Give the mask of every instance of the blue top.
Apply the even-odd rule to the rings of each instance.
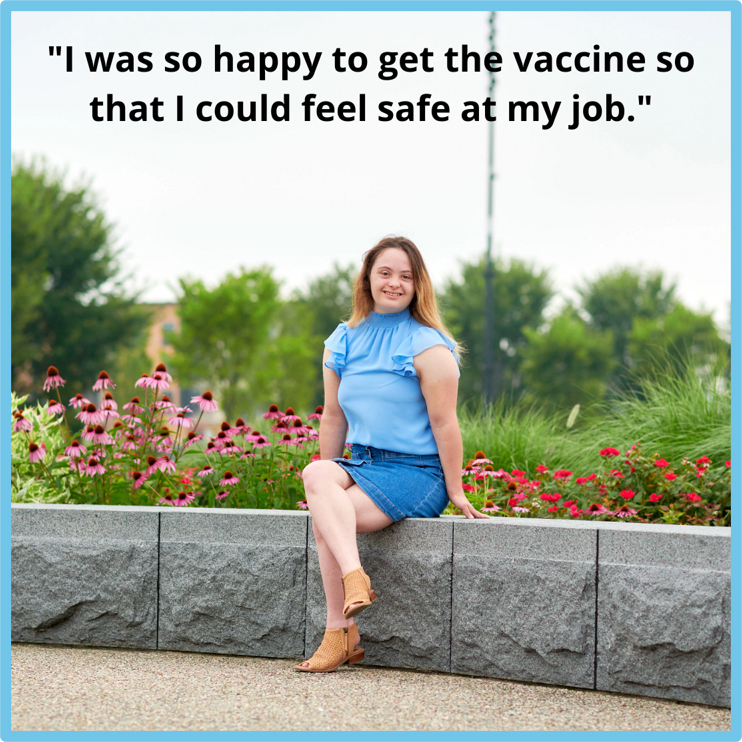
[[[372,312],[354,328],[341,323],[324,344],[332,352],[324,366],[335,370],[340,379],[338,399],[349,426],[348,442],[397,452],[421,455],[438,454],[438,449],[432,431],[425,401],[413,362],[414,356],[435,345],[445,345],[453,352],[455,344],[441,332],[421,324],[412,317],[409,308],[389,314]]]

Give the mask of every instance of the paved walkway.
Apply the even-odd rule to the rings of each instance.
[[[730,730],[731,710],[640,697],[500,680],[369,667],[359,664],[326,674],[293,673],[293,661],[210,654],[14,643],[11,652],[11,725],[13,730],[201,731],[288,730],[413,730],[417,731],[482,730],[577,731],[581,730],[696,731]]]

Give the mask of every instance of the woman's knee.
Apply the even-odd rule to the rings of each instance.
[[[331,461],[320,461],[313,461],[305,467],[302,472],[302,480],[307,493],[316,491],[329,481],[333,481],[336,476],[336,470],[339,468],[337,464]]]

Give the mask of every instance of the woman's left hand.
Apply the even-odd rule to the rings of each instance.
[[[462,513],[467,519],[478,518],[489,518],[492,517],[480,512],[470,503],[463,490],[462,489],[454,493],[449,493],[450,502],[454,504]]]

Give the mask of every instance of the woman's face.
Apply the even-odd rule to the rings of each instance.
[[[380,253],[371,269],[369,277],[372,296],[374,303],[374,311],[380,313],[395,313],[403,310],[409,306],[415,294],[415,289],[411,265],[406,253],[398,248],[387,248]]]

